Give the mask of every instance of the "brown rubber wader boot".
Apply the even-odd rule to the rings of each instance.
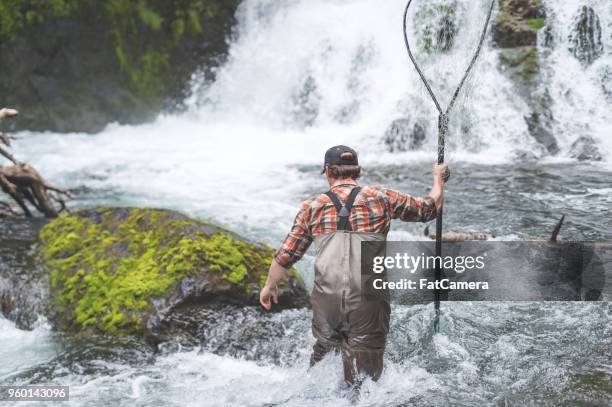
[[[333,350],[340,350],[342,355],[345,381],[349,386],[358,386],[366,376],[378,381],[383,369],[383,357],[387,334],[389,329],[390,307],[388,300],[366,301],[361,292],[361,241],[385,241],[386,235],[377,233],[351,232],[348,218],[353,201],[361,188],[355,188],[347,200],[345,207],[339,207],[339,199],[332,192],[327,193],[334,203],[339,214],[338,231],[318,236],[314,240],[316,249],[315,272],[315,280],[311,298],[313,314],[312,331],[316,340],[310,362],[312,366]]]

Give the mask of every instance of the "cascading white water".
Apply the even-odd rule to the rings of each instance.
[[[190,101],[201,120],[235,120],[269,128],[291,129],[292,135],[304,139],[293,141],[312,143],[312,136],[331,137],[339,133],[351,138],[351,143],[366,147],[371,157],[376,157],[385,149],[383,142],[385,132],[393,120],[403,118],[426,129],[427,141],[416,156],[434,156],[437,113],[407,57],[401,30],[404,1],[326,1],[322,0],[281,2],[265,0],[253,0],[244,2],[240,15],[238,39],[231,48],[229,62],[219,70],[217,80],[203,91],[199,90]],[[497,52],[487,47],[472,79],[462,94],[463,104],[452,117],[450,145],[457,159],[479,160],[485,154],[490,162],[507,161],[510,152],[518,146],[528,150],[532,145],[523,118],[528,108],[514,97],[512,85],[497,69]],[[443,104],[447,104],[475,49],[484,22],[488,1],[455,1],[458,31],[452,48],[446,53],[426,56],[418,52],[430,79]],[[411,42],[419,44],[418,29],[427,22],[414,15],[424,7],[431,7],[431,3],[414,2],[409,18]],[[473,103],[466,101],[467,96],[479,103]]]
[[[115,191],[94,199],[125,203],[152,204],[183,209],[201,216],[211,216],[232,226],[275,223],[281,217],[283,228],[287,226],[295,203],[315,181],[296,170],[296,165],[319,165],[323,151],[332,144],[345,143],[358,147],[365,165],[436,160],[436,113],[406,54],[401,30],[404,1],[245,0],[240,8],[236,40],[230,46],[229,61],[218,69],[216,81],[204,85],[195,81],[187,113],[172,116],[162,115],[154,123],[137,126],[110,126],[98,135],[23,134],[15,147],[16,156],[35,165],[48,178],[71,188],[86,184],[88,188]],[[543,149],[529,136],[524,117],[530,113],[527,104],[517,95],[513,82],[498,70],[498,51],[488,43],[453,115],[448,141],[450,162],[498,163],[511,161],[516,151],[532,151],[542,156]],[[610,67],[610,5],[605,1],[591,1],[600,16],[606,53],[590,67],[583,67],[568,50],[570,23],[583,3],[547,1],[546,6],[556,42],[545,62],[544,82],[553,97],[554,132],[565,155],[575,138],[587,132],[599,142],[606,162],[610,163],[612,143],[607,138],[606,112],[612,111],[612,101],[605,98],[601,72]],[[448,53],[428,55],[417,49],[417,55],[441,100],[445,104],[473,53],[484,19],[488,1],[456,0],[457,37]],[[421,148],[405,153],[390,153],[384,141],[387,128],[398,117],[424,129],[425,139]],[[411,41],[417,45],[420,39],[414,36],[427,22],[414,17],[423,6],[445,2],[416,2],[410,15]],[[232,199],[214,199],[219,189]],[[300,182],[286,183],[287,176]]]
[[[593,138],[601,150],[604,160],[610,163],[612,156],[612,130],[610,124],[610,116],[612,109],[612,2],[605,0],[583,0],[563,1],[545,0],[544,4],[548,16],[547,23],[550,28],[550,39],[546,41],[540,37],[541,43],[548,42],[551,49],[544,59],[545,73],[543,86],[548,88],[553,101],[552,112],[554,116],[553,131],[558,140],[562,150],[562,155],[568,151],[569,146],[581,136],[589,136]],[[592,8],[595,21],[589,21],[593,26],[595,40],[601,45],[596,59],[589,64],[585,64],[572,54],[572,39],[578,35],[576,25],[584,6]]]

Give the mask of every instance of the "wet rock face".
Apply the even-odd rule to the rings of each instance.
[[[538,31],[544,27],[545,19],[545,14],[541,2],[537,0],[501,0],[498,16],[493,28],[493,37],[494,41],[498,47],[505,48],[533,46],[537,46]]]
[[[529,131],[532,137],[538,142],[552,155],[557,154],[560,150],[557,141],[552,132],[547,125],[546,120],[536,112],[534,112],[526,119]]]
[[[600,74],[602,89],[607,99],[612,103],[612,66],[606,66],[601,69]]]
[[[550,31],[543,31],[546,27],[546,16],[541,0],[500,0],[499,11],[496,22],[493,28],[493,38],[496,45],[500,48],[500,67],[515,84],[517,92],[525,101],[530,109],[530,113],[524,117],[529,133],[549,154],[554,155],[561,151],[552,130],[554,118],[550,108],[553,102],[548,90],[540,88],[541,57],[542,53],[538,45],[538,37],[541,31],[545,43],[552,46],[552,37]]]
[[[137,123],[151,119],[163,108],[172,109],[186,97],[193,72],[201,68],[207,79],[213,77],[213,69],[223,59],[227,49],[226,37],[230,34],[239,0],[187,0],[175,1],[159,0],[125,1],[103,0],[21,0],[2,3],[3,16],[0,31],[0,59],[4,68],[0,80],[4,105],[11,105],[25,113],[11,124],[11,131],[22,130],[72,132],[99,132],[110,122]]]
[[[574,25],[569,40],[571,45],[570,50],[576,58],[586,65],[590,65],[603,54],[604,50],[602,39],[602,32],[600,19],[593,8],[587,6],[583,6],[574,21]]]
[[[601,161],[603,157],[602,156],[597,146],[597,144],[593,138],[589,136],[581,136],[573,143],[570,149],[570,156],[577,159],[581,161]]]
[[[415,21],[418,21],[417,36],[417,44],[420,50],[427,53],[441,52],[445,52],[451,49],[454,44],[454,38],[458,28],[456,20],[457,8],[458,7],[456,2],[447,3],[449,2],[441,3],[433,1],[429,1],[421,4],[415,15]]]
[[[423,145],[426,138],[426,132],[424,127],[418,123],[412,123],[412,120],[408,118],[401,118],[393,121],[390,125],[385,133],[384,140],[390,152],[399,151],[408,151],[420,149]]]
[[[180,308],[172,311],[156,332],[158,343],[157,348],[163,352],[190,349],[200,347],[214,353],[250,360],[260,360],[270,363],[283,364],[298,360],[302,354],[298,349],[310,349],[310,336],[312,313],[307,309],[298,309],[276,313],[265,312],[261,307],[239,307],[218,304],[213,306],[203,307],[194,306],[187,309]],[[291,333],[291,339],[287,338],[287,333]]]
[[[292,98],[292,105],[291,114],[293,122],[301,128],[305,128],[314,125],[319,114],[319,106],[321,98],[316,82],[313,76],[307,75],[303,80]]]
[[[49,220],[43,219],[0,219],[0,312],[9,319],[15,322],[17,327],[21,329],[32,329],[39,316],[44,312],[45,302],[47,298],[44,279],[44,274],[32,254],[35,253],[39,232]]]

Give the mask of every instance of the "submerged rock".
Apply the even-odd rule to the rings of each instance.
[[[545,26],[545,13],[540,0],[501,0],[499,12],[493,28],[493,39],[497,46],[504,48],[531,46],[537,46],[538,31]]]
[[[600,80],[602,89],[606,97],[606,99],[612,103],[612,65],[610,66],[606,66],[601,69],[599,73],[601,79]]]
[[[509,75],[512,79],[520,85],[518,91],[523,97],[529,97],[532,91],[531,87],[536,83],[536,77],[540,71],[540,67],[538,61],[538,47],[521,47],[519,48],[513,48],[505,49],[500,52],[500,60],[502,67]]]
[[[391,152],[398,151],[418,150],[422,147],[426,138],[426,130],[420,123],[413,123],[411,119],[407,118],[401,118],[393,121],[385,132],[384,141],[388,148]]]
[[[454,38],[458,29],[456,19],[457,4],[455,0],[449,4],[429,1],[422,3],[415,16],[415,21],[418,21],[417,28],[417,43],[420,50],[427,53],[440,52],[445,52],[450,50],[454,44]]]
[[[40,315],[43,315],[48,292],[48,282],[45,275],[37,264],[35,252],[39,232],[48,221],[47,219],[37,218],[32,219],[16,218],[0,219],[0,313],[14,322],[19,329],[32,329]]]
[[[570,149],[570,156],[577,159],[581,161],[602,161],[602,156],[597,146],[595,141],[592,137],[588,136],[581,136],[573,143]]]
[[[590,65],[603,54],[604,50],[602,39],[602,31],[600,19],[593,8],[584,5],[575,19],[573,28],[569,38],[570,44],[570,50],[576,58],[586,65]]]
[[[319,114],[319,108],[321,97],[317,86],[316,81],[312,75],[307,75],[302,82],[292,97],[292,107],[290,111],[292,120],[292,122],[302,128],[310,127],[314,125]]]
[[[538,46],[538,37],[541,30],[543,34],[545,46],[552,46],[551,27],[547,27],[545,10],[540,0],[500,0],[500,8],[493,31],[494,42],[500,49],[500,66],[502,70],[513,82],[518,95],[524,100],[529,107],[530,112],[524,117],[530,136],[543,146],[549,154],[554,155],[561,151],[551,129],[555,120],[551,108],[553,101],[547,89],[540,86],[541,65],[546,55]]]
[[[197,221],[175,212],[162,210],[127,208],[102,208],[63,215],[46,225],[41,232],[38,256],[44,271],[50,277],[50,305],[47,312],[50,320],[57,329],[72,332],[96,332],[114,335],[139,334],[154,338],[156,329],[167,313],[176,308],[205,304],[226,303],[240,306],[257,304],[260,286],[264,283],[274,250],[267,246],[251,242],[228,230],[214,225]],[[292,268],[279,284],[279,308],[300,307],[307,305],[308,296],[298,273]]]
[[[533,111],[532,115],[526,118],[529,132],[532,137],[539,143],[546,148],[547,152],[553,155],[557,154],[560,150],[556,139],[552,132],[545,124],[545,120],[543,120],[540,114]]]
[[[6,68],[0,76],[4,104],[24,108],[24,114],[12,124],[11,130],[25,130],[71,132],[99,132],[110,122],[131,124],[151,120],[162,110],[172,110],[190,94],[193,73],[199,71],[207,81],[214,77],[214,69],[224,60],[229,42],[225,40],[231,33],[239,0],[153,0],[127,1],[105,0],[88,1],[68,0],[20,0],[1,3],[2,19],[0,26],[0,60]]]

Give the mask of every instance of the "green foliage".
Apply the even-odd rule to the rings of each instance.
[[[93,13],[104,13],[108,32],[113,41],[117,60],[121,69],[127,76],[128,84],[138,96],[133,102],[145,110],[158,110],[170,83],[171,61],[172,52],[180,40],[186,35],[196,35],[201,34],[206,21],[217,16],[220,10],[219,3],[223,0],[34,0],[0,0],[0,43],[14,40],[20,30],[50,19],[61,18],[79,18],[78,14]]]
[[[529,26],[534,29],[537,30],[539,30],[544,27],[545,23],[545,18],[536,18],[532,19],[529,19],[528,22]]]
[[[206,232],[203,224],[184,218],[173,217],[170,212],[147,209],[126,209],[129,214],[121,219],[110,210],[99,210],[96,222],[78,215],[62,215],[47,225],[41,232],[41,258],[50,273],[52,290],[57,309],[69,323],[68,328],[85,329],[89,328],[112,334],[140,332],[144,326],[146,316],[153,310],[151,301],[171,293],[183,278],[205,272],[210,282],[233,284],[240,290],[250,293],[252,284],[259,284],[272,260],[273,252],[270,248],[257,246],[237,239],[223,232]]]
[[[17,32],[24,27],[34,24],[42,22],[49,18],[56,18],[70,15],[79,5],[79,0],[0,0],[0,40],[13,40]]]
[[[201,33],[203,24],[218,14],[217,2],[209,0],[187,0],[171,2],[164,0],[140,0],[136,1],[114,0],[104,0],[104,7],[112,23],[110,30],[115,46],[115,52],[121,68],[128,76],[130,85],[135,89],[141,100],[134,100],[136,104],[152,105],[160,107],[169,82],[171,54],[173,50],[185,34],[196,35]]]

